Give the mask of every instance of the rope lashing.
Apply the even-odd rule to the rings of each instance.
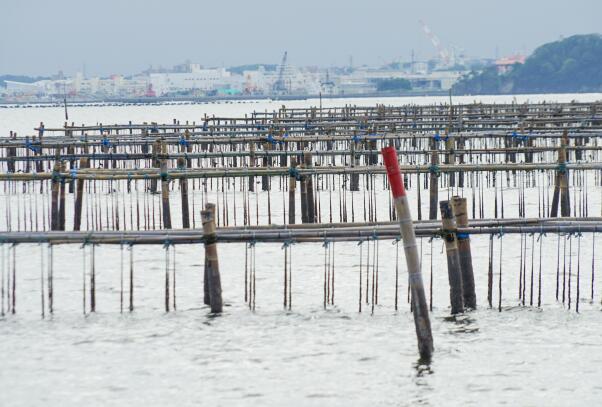
[[[101,142],[101,145],[105,147],[110,148],[112,145],[109,140],[108,138],[103,138]]]
[[[300,174],[298,169],[296,168],[289,168],[288,172],[290,177],[294,177],[297,181],[301,181],[302,180],[302,176]]]
[[[34,152],[37,152],[41,150],[41,148],[39,147],[34,146],[28,139],[24,142],[26,148]]]
[[[466,232],[457,232],[456,235],[459,241],[460,240],[465,240],[469,238],[470,236],[470,234]]]
[[[511,137],[516,139],[520,141],[526,141],[529,139],[529,135],[526,134],[522,135],[519,134],[515,131],[513,131],[511,135]]]
[[[449,134],[446,134],[443,138],[437,130],[433,137],[435,141],[448,141],[449,137]]]
[[[435,164],[431,164],[430,166],[429,164],[429,173],[439,177],[441,172],[439,165]]]
[[[179,145],[186,147],[187,147],[191,144],[182,136],[181,136],[178,142]]]

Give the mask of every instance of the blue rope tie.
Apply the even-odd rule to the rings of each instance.
[[[178,144],[182,146],[188,147],[190,143],[183,137],[180,137]]]
[[[36,152],[40,151],[40,147],[37,147],[32,144],[29,140],[26,140],[25,143],[25,147],[34,152]]]

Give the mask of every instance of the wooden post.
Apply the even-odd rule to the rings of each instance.
[[[192,153],[192,145],[190,145],[190,132],[187,128],[184,133],[184,137],[187,143],[185,149],[185,150],[187,154]],[[186,162],[186,168],[191,168],[191,159],[187,159]]]
[[[306,192],[307,214],[307,223],[316,223],[315,210],[314,198],[313,183],[313,178],[311,174],[304,176],[306,184]],[[310,170],[313,166],[312,158],[312,154],[310,151],[306,151],[303,153],[305,168]]]
[[[270,180],[268,175],[262,175],[261,182],[262,187],[262,191],[268,191],[270,188]],[[265,154],[262,160],[262,165],[265,169],[271,166],[271,159],[266,155]],[[271,143],[269,142],[264,142],[263,145],[263,151],[268,153],[271,149]]]
[[[353,168],[360,165],[360,156],[357,152],[360,143],[356,141],[352,141],[350,144],[351,148],[351,167]],[[359,191],[359,173],[352,173],[350,176],[350,191]]]
[[[107,136],[105,134],[102,139],[101,152],[106,155],[108,155],[109,151],[109,141]],[[103,168],[105,169],[109,169],[109,159],[105,156]]]
[[[16,168],[15,164],[16,150],[17,152],[16,147],[8,147],[7,150],[8,159],[7,164],[7,168],[9,173],[14,173]],[[16,139],[17,133],[12,131],[10,131],[10,139],[14,141]]]
[[[439,154],[435,149],[431,154],[431,158],[429,182],[429,219],[432,220],[437,219],[438,190],[438,181],[439,173],[438,169],[439,159]],[[436,146],[435,142],[432,144]]]
[[[445,151],[446,149],[445,162],[447,164],[455,164],[455,155],[454,151],[455,141],[455,137],[452,136],[448,130],[447,134],[447,138],[445,142]],[[455,173],[453,172],[448,173],[449,186],[455,186]]]
[[[409,278],[415,327],[418,340],[419,353],[422,359],[427,360],[431,358],[433,350],[433,341],[426,297],[422,278],[420,260],[417,247],[414,227],[412,221],[409,204],[399,168],[395,147],[384,147],[382,151],[383,158],[400,225],[400,231],[403,242]]]
[[[77,179],[76,192],[74,208],[74,231],[79,231],[81,226],[81,219],[82,209],[84,194],[84,179]],[[89,167],[89,159],[83,156],[80,160],[79,168],[84,169]]]
[[[250,141],[249,146],[249,151],[250,155],[249,158],[250,162],[249,163],[249,167],[253,168],[256,166],[255,147],[255,143]],[[250,192],[254,192],[255,190],[255,178],[252,174],[248,179],[248,191]]]
[[[205,210],[201,211],[201,216],[205,243],[205,249],[207,264],[207,274],[208,278],[210,307],[212,313],[221,313],[223,308],[221,284],[219,269],[216,240],[215,209],[215,205],[209,203],[205,205]]]
[[[456,233],[459,255],[462,276],[463,294],[464,304],[466,308],[475,310],[477,306],[471,250],[470,237],[468,234],[460,233]],[[462,228],[468,227],[467,202],[466,198],[455,196],[452,199],[453,214],[456,220],[457,227]]]
[[[186,229],[190,228],[189,213],[188,188],[188,181],[186,177],[182,177],[180,180],[181,206],[182,206],[182,227]],[[187,164],[186,160],[182,157],[177,159],[178,170],[185,170]]]
[[[569,183],[568,170],[566,169],[567,153],[568,137],[565,142],[563,139],[561,148],[559,151],[559,162],[560,184],[561,217],[570,217],[570,194]]]
[[[61,166],[59,162],[55,162],[53,169],[51,184],[51,230],[58,230],[59,208],[59,201],[60,179],[60,172]]]
[[[44,129],[44,123],[42,122],[41,121],[38,130],[38,138],[40,145],[38,149],[37,150],[36,155],[40,155],[40,157],[43,153],[43,146],[42,148],[43,143]],[[44,161],[40,160],[36,162],[36,171],[40,173],[41,172],[43,172],[43,162]]]
[[[31,163],[28,158],[30,157],[30,151],[31,153],[29,146],[31,145],[30,141],[29,136],[26,136],[25,139],[25,145],[26,143],[25,152],[26,161],[25,164],[25,173],[29,173],[30,171],[30,167]]]
[[[568,143],[568,133],[566,129],[561,140],[561,146],[558,150],[558,168],[556,171],[555,180],[555,184],[550,213],[550,217],[557,217],[559,204],[560,204],[561,217],[570,216],[570,200],[568,182],[568,176],[566,167],[567,153],[566,147]]]
[[[65,219],[66,215],[65,198],[65,191],[66,187],[65,183],[65,179],[61,177],[60,182],[60,199],[59,203],[58,222],[58,230],[65,230]],[[66,172],[66,165],[63,161],[60,165],[61,172]]]
[[[297,165],[296,158],[291,157],[291,165],[289,177],[289,199],[288,214],[289,224],[295,224],[295,194],[297,181],[296,170]]]
[[[158,158],[159,153],[160,155],[161,146],[161,142],[158,138],[153,142],[152,147],[152,166],[155,168],[160,168],[160,161]],[[157,191],[157,179],[154,178],[150,180],[151,184],[150,188],[152,193],[156,193]]]
[[[457,241],[456,236],[456,224],[452,208],[450,201],[441,201],[440,206],[442,221],[442,230],[444,241],[445,241],[450,289],[451,314],[455,314],[464,312],[463,301],[462,276],[461,272]]]
[[[302,175],[300,181],[300,191],[301,213],[301,219],[302,223],[308,223],[308,208],[307,185],[307,175]],[[305,166],[304,162],[300,165],[303,170]]]
[[[161,178],[162,209],[163,225],[164,229],[172,229],[171,220],[169,198],[169,182],[167,172],[167,159],[162,159],[160,164]]]

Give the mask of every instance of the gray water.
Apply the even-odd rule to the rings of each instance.
[[[203,250],[201,245],[179,246],[169,251],[169,278],[176,276],[176,312],[164,312],[166,253],[162,247],[134,247],[134,313],[120,313],[121,280],[123,276],[126,302],[130,252],[126,246],[96,246],[97,313],[83,315],[83,282],[90,279],[91,248],[72,245],[54,247],[54,315],[42,317],[42,278],[47,276],[49,248],[45,245],[20,245],[15,248],[17,284],[16,314],[0,318],[0,406],[162,405],[267,405],[336,406],[343,405],[442,406],[487,405],[537,406],[593,406],[602,405],[602,335],[600,253],[592,253],[592,238],[600,248],[602,238],[585,233],[582,238],[560,239],[560,300],[556,300],[558,236],[543,236],[541,250],[536,235],[533,256],[533,306],[529,306],[532,238],[527,236],[527,272],[526,307],[519,303],[520,236],[494,237],[493,310],[486,305],[489,236],[472,236],[473,255],[479,310],[450,319],[446,265],[441,240],[420,240],[426,289],[433,289],[432,324],[436,350],[431,365],[420,364],[418,358],[412,316],[409,310],[404,258],[399,258],[399,310],[395,310],[395,247],[390,240],[379,241],[379,301],[373,308],[365,303],[358,313],[360,250],[362,254],[362,287],[365,291],[366,252],[368,243],[335,243],[335,305],[323,306],[324,248],[318,242],[292,246],[292,311],[285,311],[282,306],[284,251],[279,244],[256,244],[257,295],[255,312],[245,302],[245,245],[224,243],[218,247],[226,309],[222,316],[212,316],[202,302],[202,272]],[[170,121],[173,117],[192,120],[211,105],[152,107],[146,113],[139,107],[74,108],[72,114],[85,123],[147,120]],[[49,121],[53,109],[19,109],[19,116],[0,109],[3,128],[32,127],[41,120]],[[3,276],[8,272],[10,249],[0,246],[0,264]],[[500,244],[503,248],[502,275],[502,313],[496,309],[499,300]],[[243,104],[218,107],[237,114],[255,108]],[[591,196],[591,212],[600,213],[599,193]],[[541,253],[541,307],[536,307]],[[527,213],[536,211],[536,197],[529,195]],[[336,100],[330,104],[377,103],[372,100],[354,101]],[[516,212],[516,202],[505,200],[509,214]],[[562,250],[566,242],[567,262],[563,271]],[[592,255],[594,262],[594,297],[592,302]],[[1,213],[11,202],[0,198]],[[579,284],[579,313],[574,312]],[[267,198],[259,192],[260,205]]]

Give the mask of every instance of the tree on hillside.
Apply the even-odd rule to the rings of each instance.
[[[460,80],[453,88],[454,93],[461,94],[508,93],[542,93],[565,92],[596,92],[602,90],[602,36],[597,34],[589,35],[576,35],[560,41],[546,44],[536,49],[523,65],[517,65],[509,72],[505,74],[498,74],[495,67],[490,67],[479,73],[473,72]]]

